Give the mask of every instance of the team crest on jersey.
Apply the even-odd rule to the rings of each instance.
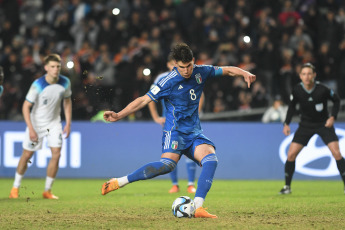
[[[199,85],[200,84],[202,83],[202,79],[200,73],[198,73],[195,75],[196,81]]]
[[[171,147],[172,149],[176,150],[178,147],[178,141],[173,141]]]

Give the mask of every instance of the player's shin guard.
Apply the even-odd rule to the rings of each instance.
[[[195,197],[200,197],[204,199],[205,199],[206,196],[212,185],[213,179],[218,162],[217,158],[215,154],[210,154],[205,157],[201,160],[202,170],[200,176],[198,180],[198,185]]]
[[[150,179],[155,177],[161,175],[171,172],[176,166],[176,162],[168,158],[161,158],[161,160],[156,162],[152,162],[147,164],[128,175],[128,179],[129,183],[136,181]]]
[[[286,185],[290,186],[291,184],[292,179],[295,169],[295,161],[286,161],[285,166],[285,185]]]
[[[345,162],[344,158],[340,158],[342,159],[336,161],[337,165],[337,167],[344,183],[345,185]]]

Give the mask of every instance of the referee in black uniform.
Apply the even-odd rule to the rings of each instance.
[[[307,63],[302,66],[299,76],[302,82],[295,86],[292,92],[285,122],[284,123],[283,133],[286,135],[290,135],[290,127],[289,125],[296,109],[296,104],[299,104],[299,107],[301,120],[298,128],[294,135],[292,142],[289,147],[287,159],[285,166],[285,186],[281,189],[280,194],[291,194],[291,183],[295,168],[295,161],[297,156],[303,148],[303,147],[307,145],[310,139],[314,134],[318,134],[322,138],[323,142],[327,145],[336,161],[339,172],[345,184],[345,161],[340,152],[338,137],[337,136],[333,125],[339,111],[340,104],[340,100],[337,94],[327,87],[319,82],[315,81],[316,74],[314,65]],[[329,99],[333,102],[333,106],[331,115],[329,117],[327,103]]]

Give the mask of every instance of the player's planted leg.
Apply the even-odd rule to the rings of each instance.
[[[212,185],[213,179],[218,162],[217,158],[215,154],[209,154],[202,159],[201,163],[202,167],[202,171],[199,178],[198,182],[198,186],[196,192],[194,200],[196,207],[195,218],[218,218],[217,216],[209,213],[202,206],[206,196]]]
[[[104,183],[102,187],[102,195],[105,195],[110,192],[118,189],[128,184],[136,181],[150,179],[155,177],[161,175],[171,172],[176,166],[176,162],[168,158],[161,158],[160,161],[154,162],[149,163],[138,169],[132,173],[127,176],[120,178],[114,178]]]

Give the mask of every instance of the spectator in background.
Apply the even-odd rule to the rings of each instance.
[[[313,48],[313,43],[310,36],[306,33],[303,31],[303,27],[301,26],[297,26],[294,31],[294,32],[290,38],[289,43],[289,47],[295,51],[297,51],[299,46],[300,42],[304,42],[302,44],[304,45],[305,49],[310,50],[314,49]]]
[[[319,80],[330,88],[334,91],[337,92],[337,80],[338,76],[336,76],[337,69],[336,64],[337,64],[335,58],[337,57],[331,53],[330,50],[330,44],[327,42],[322,42],[318,51],[317,55],[317,59],[316,68],[318,69],[319,75]]]
[[[262,117],[262,122],[264,123],[268,123],[277,122],[282,123],[285,121],[287,109],[287,105],[286,107],[283,102],[280,98],[281,97],[276,97],[276,98],[273,102],[272,106],[267,109]]]
[[[4,86],[12,90],[2,98],[6,107],[0,117],[8,117],[8,111],[16,111],[20,115],[20,107],[27,82],[41,75],[42,59],[48,54],[56,52],[63,56],[63,48],[68,45],[72,56],[78,53],[75,61],[81,64],[80,70],[76,75],[83,80],[88,76],[87,72],[93,70],[95,61],[101,52],[101,43],[107,43],[109,52],[116,65],[116,96],[110,105],[120,108],[129,102],[121,102],[133,99],[136,85],[127,83],[135,78],[137,69],[141,66],[145,66],[147,53],[151,54],[154,75],[165,70],[165,61],[163,57],[167,56],[172,45],[183,42],[188,42],[195,53],[207,52],[209,57],[207,62],[213,65],[228,65],[239,66],[242,55],[247,54],[256,66],[256,73],[260,78],[270,97],[279,93],[285,103],[290,91],[290,76],[296,77],[295,67],[298,63],[313,62],[321,72],[320,65],[330,58],[336,60],[331,66],[331,81],[336,81],[340,96],[345,99],[345,94],[341,90],[344,84],[342,80],[344,75],[341,52],[341,42],[345,33],[344,6],[343,1],[318,1],[314,0],[302,1],[283,0],[279,1],[260,0],[256,1],[243,0],[229,1],[218,0],[206,1],[193,1],[189,0],[179,1],[168,0],[162,1],[133,1],[119,0],[99,1],[63,0],[41,1],[37,0],[21,1],[0,1],[0,39],[0,61],[6,77]],[[233,96],[235,89],[224,88],[225,85],[232,85],[234,79],[222,79],[204,88],[208,95],[205,104],[205,112],[213,112],[213,102],[217,96],[217,91],[213,91],[213,85],[223,93],[222,98],[226,105],[226,110],[238,109],[232,102],[238,98]],[[81,84],[72,84],[76,93],[80,90],[88,91],[87,96],[92,107],[100,106],[99,101],[93,100],[89,94],[96,91],[91,84],[86,85],[87,80]],[[26,60],[34,59],[34,65],[21,66],[14,64],[14,55],[21,65],[21,52],[28,53]],[[281,60],[281,52],[287,49],[293,50],[288,60]],[[320,55],[324,43],[330,44],[325,55]],[[89,43],[88,51],[81,56],[79,51],[84,49],[85,42]],[[111,12],[115,7],[121,10],[117,16]],[[250,39],[249,44],[242,40],[247,35]],[[28,71],[33,72],[28,79],[26,76]],[[253,97],[252,106],[257,106]],[[14,98],[6,98],[10,93]],[[36,66],[28,70],[27,66]],[[12,59],[9,65],[9,55]],[[119,52],[122,48],[127,51]],[[69,75],[74,82],[73,75]]]
[[[3,92],[3,85],[4,75],[3,68],[4,67],[0,66],[0,98]]]
[[[338,91],[340,95],[341,98],[345,98],[345,36],[339,45],[339,52],[337,57],[339,73],[338,84]]]

